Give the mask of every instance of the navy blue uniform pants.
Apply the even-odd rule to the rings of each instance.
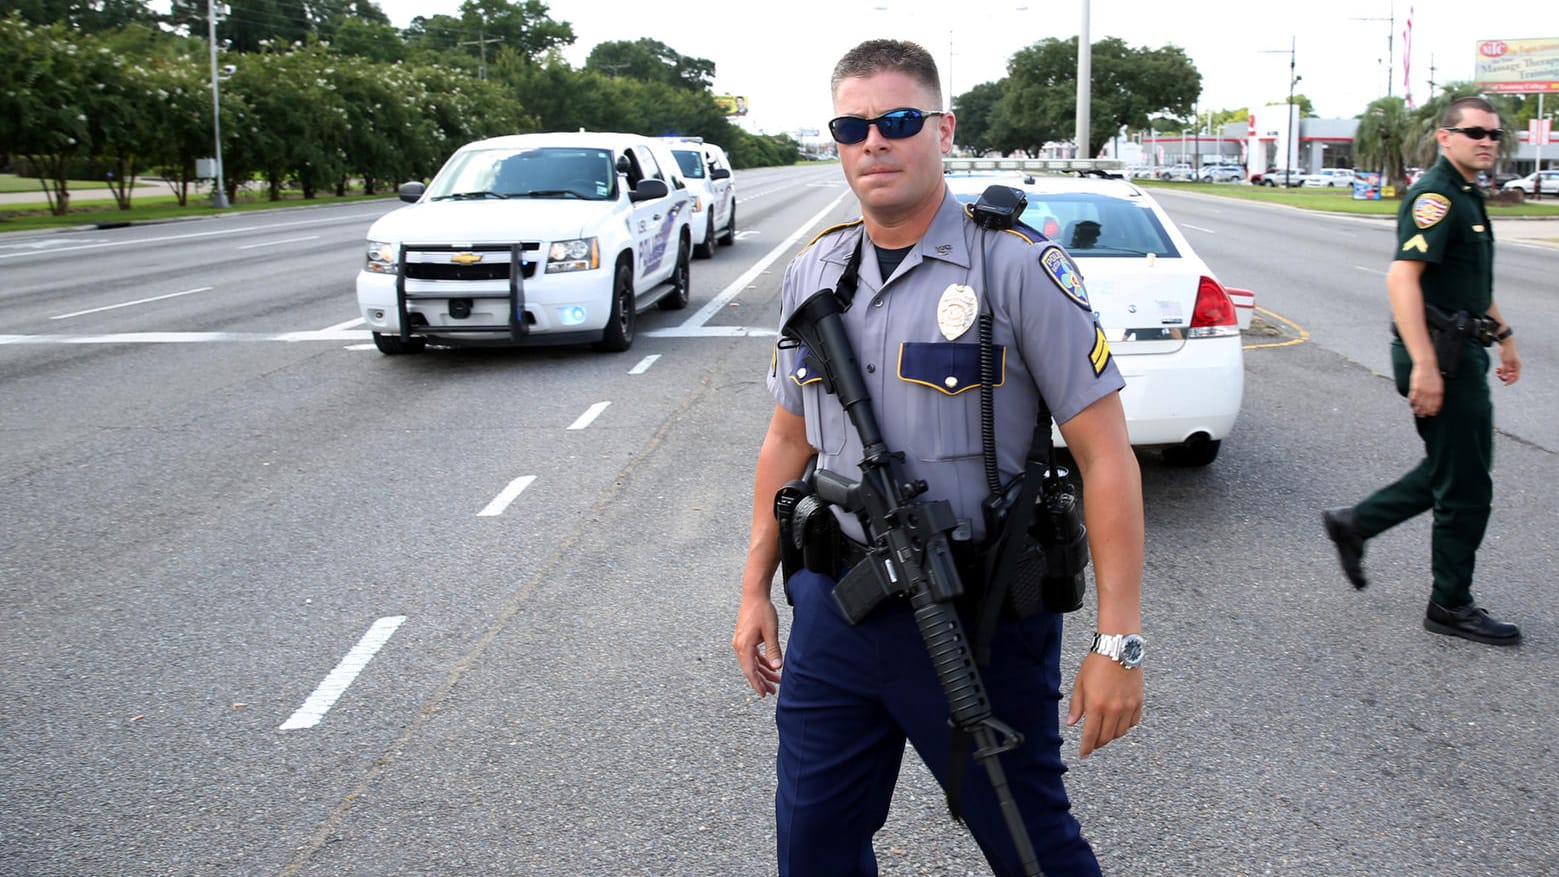
[[[950,747],[949,708],[905,598],[887,600],[857,627],[849,625],[832,600],[833,579],[802,570],[786,584],[794,609],[776,710],[779,741],[776,802],[780,877],[870,877],[879,873],[871,839],[886,821],[907,738],[945,788]],[[1003,621],[993,643],[991,663],[981,674],[995,717],[1023,733],[1024,745],[999,757],[1046,877],[1099,876],[1094,852],[1081,834],[1064,788],[1059,729],[1061,616],[1042,612],[1024,621]],[[984,768],[969,755],[964,765],[961,804],[966,823],[998,877],[1023,873]]]
[[[1471,589],[1477,553],[1486,531],[1492,505],[1493,411],[1487,377],[1490,358],[1485,348],[1467,343],[1456,372],[1445,380],[1443,406],[1436,416],[1415,418],[1415,425],[1425,447],[1425,459],[1398,480],[1372,494],[1355,507],[1361,533],[1370,538],[1427,511],[1434,511],[1431,535],[1432,601],[1449,609],[1472,603]],[[1400,340],[1391,345],[1395,381],[1401,395],[1408,393],[1412,362]]]

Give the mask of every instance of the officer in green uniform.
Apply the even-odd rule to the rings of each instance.
[[[1408,193],[1399,214],[1397,251],[1386,278],[1396,332],[1390,351],[1398,391],[1408,399],[1427,455],[1424,460],[1407,474],[1352,507],[1323,511],[1323,528],[1336,547],[1344,573],[1357,589],[1368,584],[1361,565],[1366,540],[1425,511],[1434,511],[1431,544],[1433,587],[1423,626],[1430,631],[1495,645],[1513,645],[1521,641],[1518,626],[1494,619],[1473,601],[1471,591],[1476,553],[1483,538],[1491,509],[1493,416],[1488,380],[1489,346],[1497,344],[1499,363],[1494,373],[1506,386],[1519,379],[1521,368],[1511,328],[1500,314],[1493,297],[1493,232],[1476,179],[1479,172],[1491,168],[1499,151],[1500,121],[1492,105],[1475,96],[1451,102],[1436,134],[1441,156]]]

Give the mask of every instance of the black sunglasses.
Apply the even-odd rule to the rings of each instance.
[[[1486,137],[1495,142],[1500,141],[1504,133],[1501,128],[1487,129],[1480,126],[1472,127],[1448,127],[1444,130],[1463,134],[1473,140],[1481,140]]]
[[[920,132],[928,118],[942,115],[942,112],[932,112],[911,108],[899,108],[872,119],[855,116],[840,116],[829,121],[829,129],[834,139],[840,144],[854,144],[864,141],[869,133],[869,127],[875,124],[883,137],[890,139],[902,139],[914,136]]]

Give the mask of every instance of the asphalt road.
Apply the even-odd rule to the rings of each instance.
[[[854,212],[834,167],[739,173],[741,240],[694,266],[690,309],[644,314],[633,350],[433,351],[418,357],[381,357],[354,323],[352,285],[367,224],[394,202],[0,240],[0,730],[0,875],[759,875],[772,873],[773,702],[752,696],[728,648],[750,506],[752,465],[772,404],[763,388],[784,262],[820,228]],[[1418,440],[1385,371],[1387,224],[1311,216],[1170,192],[1159,196],[1226,283],[1255,289],[1263,330],[1247,336],[1247,395],[1238,428],[1209,469],[1175,470],[1143,455],[1149,549],[1144,603],[1149,707],[1142,727],[1083,762],[1067,731],[1073,802],[1110,875],[1559,875],[1552,726],[1559,694],[1559,614],[1549,588],[1559,558],[1551,484],[1559,474],[1559,361],[1550,333],[1558,250],[1510,242],[1497,257],[1501,307],[1517,329],[1527,376],[1513,388],[1497,387],[1496,508],[1480,563],[1479,599],[1525,629],[1524,645],[1505,651],[1429,635],[1418,626],[1427,594],[1428,521],[1413,522],[1370,543],[1371,589],[1357,594],[1341,579],[1316,510],[1354,500],[1414,463]],[[974,845],[946,820],[939,792],[911,755],[879,850],[885,875],[984,873]],[[1092,632],[1088,608],[1067,625],[1068,680]]]

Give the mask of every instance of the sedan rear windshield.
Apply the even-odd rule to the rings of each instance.
[[[1178,250],[1153,211],[1148,207],[1117,198],[1085,193],[1038,193],[1026,192],[1028,202],[1020,221],[1070,250],[1089,257],[1141,258],[1151,254],[1158,257],[1179,257]],[[958,198],[968,204],[977,200],[977,194],[958,194]]]

